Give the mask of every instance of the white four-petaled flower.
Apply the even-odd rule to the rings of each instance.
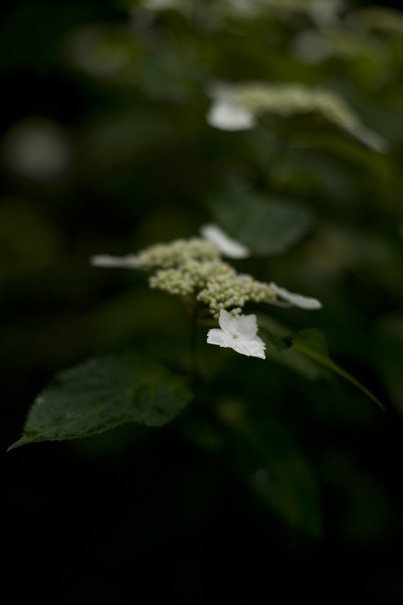
[[[265,344],[257,334],[257,324],[255,315],[243,315],[236,317],[224,310],[220,310],[219,323],[221,329],[210,329],[207,338],[207,343],[233,349],[237,352],[244,355],[257,357],[265,359]]]

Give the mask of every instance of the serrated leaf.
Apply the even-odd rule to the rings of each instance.
[[[191,394],[183,381],[161,366],[151,361],[147,361],[131,353],[107,356],[91,360],[58,374],[36,399],[29,413],[22,437],[8,449],[11,449],[29,443],[42,441],[71,439],[88,436],[108,430],[126,422],[135,422],[145,425],[155,427],[164,425],[180,413],[191,398]]]
[[[233,192],[222,197],[211,199],[209,205],[216,220],[230,235],[247,246],[254,254],[263,256],[278,255],[285,252],[307,234],[312,224],[312,214],[306,207],[291,201],[275,199],[245,192]]]
[[[379,406],[384,411],[384,406],[374,394],[350,374],[334,362],[329,358],[327,343],[325,335],[317,329],[304,329],[291,337],[292,347],[296,349],[308,357],[314,360],[325,367],[341,376],[359,389]]]

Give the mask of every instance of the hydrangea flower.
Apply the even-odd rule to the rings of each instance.
[[[217,345],[221,347],[230,348],[243,355],[257,357],[265,359],[265,344],[257,334],[257,323],[255,315],[243,315],[236,317],[224,310],[220,310],[219,320],[220,329],[210,329],[207,336],[207,343]]]
[[[205,238],[178,239],[166,244],[154,244],[136,254],[131,254],[121,257],[110,256],[106,254],[93,256],[90,262],[95,266],[100,267],[138,269],[150,272],[149,286],[188,299],[193,298],[194,302],[207,306],[210,313],[218,320],[223,309],[234,317],[241,317],[242,309],[247,302],[262,303],[284,306],[292,305],[305,309],[318,309],[322,306],[318,300],[293,293],[272,283],[261,282],[246,274],[240,274],[230,265],[221,259],[222,254],[235,258],[244,258],[250,254],[249,249],[231,238],[216,225],[212,223],[203,226],[200,230]]]

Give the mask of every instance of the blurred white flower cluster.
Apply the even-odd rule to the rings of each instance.
[[[190,11],[207,12],[213,17],[224,19],[228,17],[243,20],[254,19],[260,17],[264,17],[288,14],[301,13],[305,14],[319,25],[325,25],[336,20],[342,4],[342,0],[221,0],[217,2],[207,3],[203,0],[142,0],[141,4],[143,8],[153,12],[158,12],[170,10],[175,10],[186,13]]]
[[[376,133],[364,126],[357,115],[339,95],[332,91],[319,88],[309,87],[300,83],[283,83],[269,84],[257,82],[235,84],[217,83],[211,87],[210,92],[213,103],[207,115],[207,120],[210,125],[221,130],[234,131],[251,129],[257,126],[259,118],[266,114],[275,114],[281,117],[289,117],[299,114],[318,114],[328,122],[343,130],[375,151],[383,153],[386,149],[386,142]]]

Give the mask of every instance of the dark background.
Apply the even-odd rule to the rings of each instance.
[[[0,255],[2,416],[1,431],[6,568],[13,600],[23,597],[61,604],[123,604],[162,598],[176,603],[308,599],[323,603],[347,599],[394,605],[403,602],[401,465],[403,457],[402,394],[403,309],[402,258],[401,154],[403,146],[402,101],[403,32],[373,34],[386,53],[385,64],[362,55],[332,55],[325,61],[309,65],[291,52],[293,39],[313,25],[304,15],[209,28],[172,10],[152,18],[135,3],[130,23],[124,2],[36,2],[32,0],[3,4],[0,10],[1,143]],[[5,454],[7,447],[19,437],[31,401],[56,372],[94,356],[129,346],[152,352],[161,346],[171,356],[187,344],[187,319],[177,300],[149,290],[142,276],[92,268],[87,259],[96,253],[125,254],[156,242],[196,234],[200,225],[212,219],[208,197],[239,180],[258,192],[300,199],[316,216],[312,233],[284,256],[256,260],[251,273],[324,300],[324,310],[308,319],[302,310],[275,310],[274,316],[295,328],[316,327],[328,334],[332,357],[370,387],[388,408],[384,414],[360,393],[338,381],[312,383],[279,366],[247,373],[239,358],[222,373],[216,396],[229,392],[254,406],[255,419],[264,418],[267,410],[285,427],[307,459],[316,482],[322,531],[290,525],[252,490],[244,476],[242,450],[232,445],[225,419],[221,426],[190,411],[161,431],[129,426],[86,440],[30,445]],[[329,86],[344,95],[368,126],[391,142],[387,157],[348,143],[275,157],[256,133],[223,133],[208,126],[205,119],[210,103],[206,89],[211,80],[295,81]],[[347,14],[366,3],[346,3]]]

